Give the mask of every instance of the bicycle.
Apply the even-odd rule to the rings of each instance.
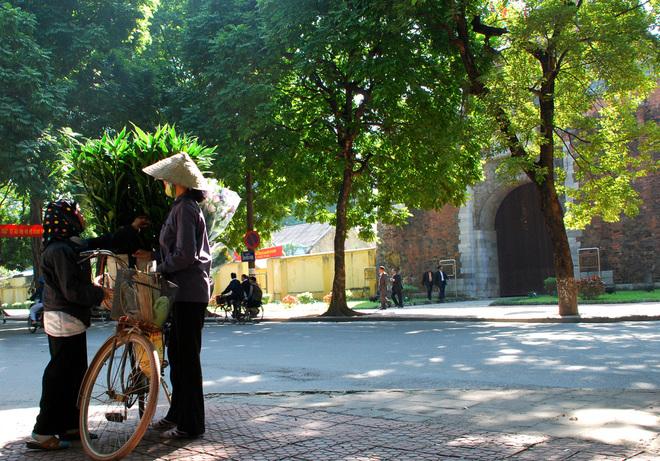
[[[153,310],[153,299],[164,304],[163,297],[169,302],[175,288],[156,273],[146,273],[126,268],[123,263],[117,272],[111,318],[118,318],[116,332],[106,340],[95,355],[84,377],[79,396],[81,442],[84,451],[92,459],[98,461],[118,460],[129,454],[139,443],[146,432],[155,413],[158,401],[159,387],[163,388],[167,401],[172,399],[163,375],[167,363],[164,359],[166,341]],[[109,251],[97,251],[87,253],[89,258],[100,256],[117,258]]]
[[[256,323],[263,320],[264,311],[263,304],[258,305],[260,306],[247,307],[247,302],[244,300],[240,302],[234,307],[233,302],[224,295],[217,295],[215,298],[215,303],[224,313],[224,319],[220,320],[220,316],[216,317],[216,321],[236,323],[242,324],[247,323]],[[231,314],[231,320],[229,317]]]

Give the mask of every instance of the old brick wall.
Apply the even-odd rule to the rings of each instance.
[[[648,284],[652,281],[660,283],[660,235],[658,231],[658,215],[660,215],[660,202],[657,197],[660,189],[660,177],[656,175],[636,183],[636,188],[640,193],[644,202],[639,215],[634,218],[623,218],[619,223],[606,223],[599,219],[587,227],[579,239],[582,247],[596,247],[600,248],[601,266],[602,271],[613,271],[614,283]]]
[[[656,174],[637,181],[635,187],[643,201],[639,215],[633,218],[623,217],[619,223],[606,223],[599,219],[595,221],[585,229],[580,239],[581,247],[599,247],[601,256],[601,269],[605,271],[613,271],[614,283],[648,284],[652,282],[660,282],[660,235],[658,227],[658,216],[660,216],[660,175]],[[640,109],[637,116],[641,120],[653,120],[657,123],[660,118],[660,88]],[[655,161],[660,160],[660,152],[654,152]]]
[[[415,210],[407,225],[400,227],[378,224],[378,234],[380,241],[377,247],[377,264],[386,266],[389,270],[394,267],[399,267],[405,283],[420,286],[423,272],[430,269],[435,271],[439,259],[453,258],[459,260],[458,243],[459,243],[458,208],[449,205],[437,211],[427,211]]]

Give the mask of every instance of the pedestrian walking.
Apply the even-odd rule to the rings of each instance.
[[[50,360],[43,373],[40,409],[32,434],[32,439],[25,444],[31,449],[55,450],[69,447],[72,441],[80,438],[77,400],[81,384],[87,368],[87,353],[86,330],[90,325],[91,307],[111,302],[112,290],[93,285],[89,261],[81,262],[80,252],[86,250],[86,243],[79,238],[85,226],[85,222],[75,201],[61,199],[46,205],[43,222],[43,251],[40,262],[44,280],[43,298],[44,312],[44,329],[48,338]]]
[[[447,283],[447,274],[442,270],[441,266],[438,266],[434,276],[435,284],[439,289],[439,295],[438,302],[444,302],[445,296],[445,290]]]
[[[199,438],[205,431],[205,419],[200,356],[204,316],[210,297],[210,279],[211,257],[205,219],[199,205],[204,199],[208,183],[197,166],[187,153],[181,152],[142,169],[148,174],[163,182],[166,195],[174,199],[172,207],[160,232],[159,240],[160,254],[156,270],[178,286],[171,312],[172,323],[169,340],[168,355],[172,393],[170,408],[165,417],[151,425],[154,429],[162,431],[162,438],[181,439]]]
[[[387,308],[389,301],[387,297],[388,274],[387,274],[384,266],[379,266],[379,275],[378,284],[380,304],[380,310],[383,310]]]
[[[399,269],[395,268],[391,279],[392,293],[392,300],[396,307],[404,308],[403,299],[403,287],[401,275],[399,273]]]
[[[430,302],[432,299],[432,295],[434,284],[434,273],[430,270],[429,270],[425,272],[424,273],[422,277],[422,285],[426,288],[427,292],[427,298]]]

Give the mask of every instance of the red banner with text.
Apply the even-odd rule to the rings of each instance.
[[[9,224],[0,225],[0,238],[19,238],[23,237],[28,238],[30,237],[35,238],[40,238],[43,233],[43,227],[39,225]]]
[[[271,247],[258,250],[255,251],[255,259],[265,259],[284,256],[283,250],[283,246],[274,246],[276,247]],[[234,252],[234,261],[240,261],[241,259],[240,255],[236,252]]]

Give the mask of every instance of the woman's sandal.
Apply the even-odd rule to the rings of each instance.
[[[55,436],[52,436],[42,441],[32,440],[26,442],[26,447],[30,449],[43,450],[49,451],[65,449],[71,446],[70,442],[62,440]]]

